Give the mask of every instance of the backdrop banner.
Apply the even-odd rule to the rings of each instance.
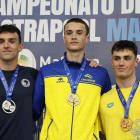
[[[39,69],[43,66],[57,61],[63,59],[63,54],[66,50],[65,46],[63,42],[63,27],[66,21],[71,18],[77,17],[82,19],[86,21],[90,28],[89,39],[89,43],[86,45],[85,50],[86,58],[94,59],[105,67],[108,70],[111,80],[113,86],[115,83],[115,76],[111,64],[111,48],[113,44],[117,41],[122,40],[130,40],[135,42],[138,47],[140,46],[140,0],[83,0],[0,0],[0,19],[1,25],[6,24],[13,24],[17,26],[21,30],[22,34],[22,42],[24,45],[24,49],[21,53],[19,57],[19,63],[26,66],[30,66]],[[138,74],[140,67],[137,67],[137,79],[140,80],[140,74]],[[140,49],[138,53],[140,53]],[[140,59],[140,55],[138,56]]]

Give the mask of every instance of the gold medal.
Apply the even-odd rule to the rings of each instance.
[[[67,101],[69,105],[74,106],[78,105],[80,102],[81,101],[80,98],[79,94],[75,93],[74,95],[74,93],[70,93],[67,97]]]
[[[80,99],[76,99],[78,98],[74,99],[74,104],[77,105],[80,103]]]
[[[132,120],[128,117],[129,118],[123,118],[120,123],[120,126],[123,131],[128,131],[132,128],[133,124]]]
[[[75,100],[76,98],[75,94],[71,93],[67,96],[67,101],[68,101],[72,103],[74,102],[74,98]]]

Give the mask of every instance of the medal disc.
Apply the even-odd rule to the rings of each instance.
[[[128,131],[132,128],[133,124],[132,120],[129,118],[123,118],[120,123],[120,126],[123,131]]]
[[[67,96],[67,99],[68,101],[73,103],[74,99],[76,99],[76,98],[75,94],[71,93]]]
[[[14,102],[15,101],[9,100],[5,100],[2,105],[2,108],[5,113],[10,114],[14,112],[16,108],[16,106]]]
[[[75,106],[76,104],[77,106],[80,102],[80,99],[76,99],[78,98],[74,99]]]
[[[79,94],[75,93],[74,95],[74,93],[70,93],[67,97],[67,101],[69,105],[74,106],[78,105],[80,102],[80,98]]]

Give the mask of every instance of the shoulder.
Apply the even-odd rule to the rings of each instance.
[[[106,100],[109,98],[114,98],[115,92],[116,94],[116,87],[115,85],[112,89],[105,93],[101,96],[101,101]]]
[[[35,69],[30,67],[20,66],[19,67],[19,72],[22,73],[26,73],[36,78],[37,74],[38,74],[38,70]]]
[[[60,61],[46,65],[42,67],[41,68],[39,71],[39,75],[42,77],[44,77],[52,75],[56,75],[61,74],[64,69],[63,62],[61,59]]]
[[[88,63],[87,62],[86,69],[85,69],[87,73],[87,71],[92,75],[93,75],[98,78],[100,79],[101,78],[102,80],[106,80],[104,79],[109,78],[109,76],[108,72],[105,68],[101,67],[99,67],[99,66],[95,68],[96,67],[90,67]]]
[[[107,74],[108,72],[106,68],[102,67],[97,66],[99,67],[96,68],[94,69],[100,73],[104,73]]]
[[[116,86],[114,87],[109,91],[103,94],[101,97],[100,103],[99,112],[103,113],[107,112],[106,113],[109,111],[108,108],[113,108],[111,107],[115,105],[113,104],[115,104],[119,101],[120,103],[120,100],[118,100],[119,98],[116,90]]]
[[[95,71],[101,73],[99,72],[104,73],[108,73],[107,69],[103,67],[99,67],[99,66],[95,68],[94,67],[90,67],[89,65],[91,63],[88,61],[87,60],[86,67],[87,68],[93,71]]]
[[[56,69],[64,67],[63,66],[63,61],[61,60],[57,62],[56,62],[46,65],[42,66],[40,70],[40,72],[42,72],[46,71],[50,69]]]

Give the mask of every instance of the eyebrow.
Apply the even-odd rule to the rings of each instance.
[[[133,57],[130,55],[124,55],[126,56],[122,56],[125,57]],[[112,56],[115,57],[122,57],[120,56]]]
[[[77,30],[78,32],[81,31],[83,32],[83,30]]]
[[[9,40],[18,40],[15,38],[9,38]]]
[[[8,38],[8,40],[18,40],[15,38]],[[0,38],[0,40],[6,40],[4,38]]]
[[[125,55],[125,56],[122,57],[124,58],[128,57],[132,58],[133,57],[129,55]],[[121,56],[113,56],[113,58],[121,58]]]
[[[72,31],[71,32],[73,31],[71,30],[66,30],[66,32]],[[75,30],[79,32],[80,31],[84,32],[82,31],[84,30]]]

